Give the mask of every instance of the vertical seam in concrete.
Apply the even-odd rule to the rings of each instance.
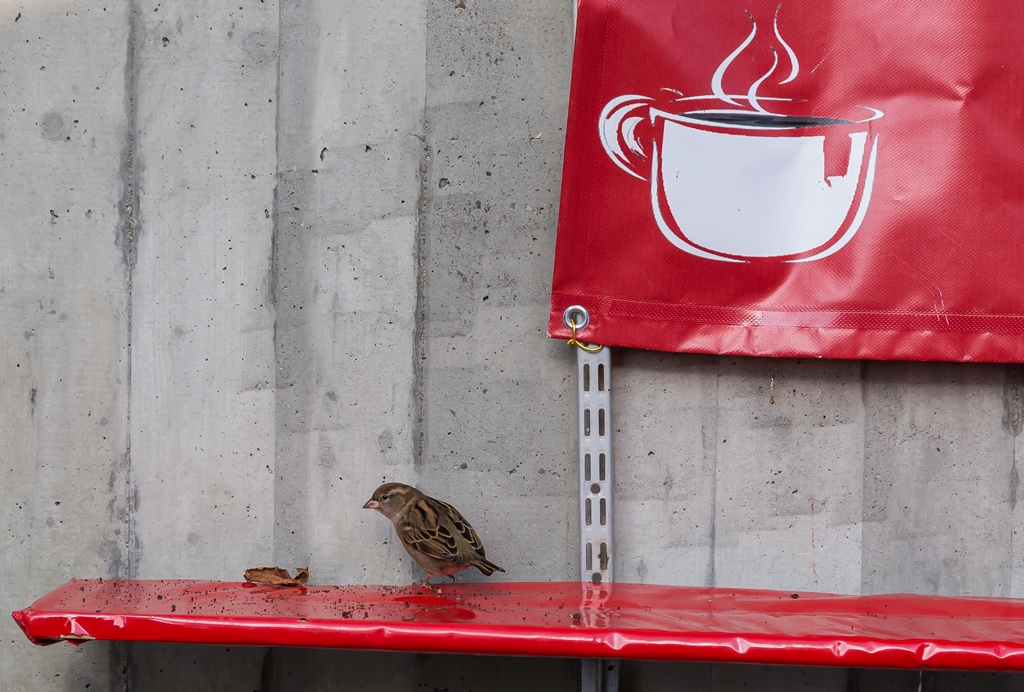
[[[280,0],[278,4],[278,35],[276,80],[274,92],[275,96],[275,176],[272,197],[271,220],[272,224],[271,237],[271,251],[268,286],[268,298],[274,310],[274,318],[272,332],[275,356],[274,371],[274,380],[276,384],[278,367],[276,362],[277,346],[277,268],[279,225],[278,209],[279,203],[279,190],[282,176],[281,165],[281,123],[282,119],[281,108],[281,80],[283,45],[284,0]]]
[[[272,378],[275,402],[274,423],[275,428],[272,479],[271,499],[274,517],[270,539],[270,553],[276,561],[278,556],[276,552],[278,543],[276,539],[277,527],[280,515],[278,506],[279,494],[277,459],[279,436],[277,411],[279,379],[278,348],[278,259],[280,224],[279,211],[279,194],[282,178],[281,162],[282,133],[282,102],[281,95],[285,0],[278,0],[278,30],[276,80],[274,91],[275,105],[275,119],[274,126],[275,172],[271,206],[271,243],[269,263],[268,292],[268,300],[274,312],[272,325],[273,369]]]
[[[717,456],[721,402],[720,380],[721,376],[721,355],[716,360],[716,394],[714,444],[715,453],[714,466],[712,473],[711,502],[711,517],[709,531],[709,554],[706,581],[707,586],[714,587],[716,583],[715,558],[716,548],[717,506]]]
[[[139,553],[134,532],[134,517],[136,490],[131,457],[132,431],[132,363],[133,327],[133,282],[137,256],[138,216],[138,169],[136,165],[137,115],[136,101],[137,87],[136,55],[137,13],[134,0],[127,2],[127,38],[124,80],[124,104],[126,116],[126,139],[122,154],[122,196],[119,203],[115,241],[122,254],[125,276],[125,294],[124,313],[126,338],[125,347],[125,404],[123,464],[127,496],[124,521],[125,577],[134,578],[138,572]],[[111,667],[120,676],[122,692],[128,692],[132,686],[132,648],[129,644],[110,647]]]
[[[867,493],[863,490],[873,479],[868,463],[869,427],[868,392],[868,363],[862,359],[860,367],[861,404],[863,417],[862,434],[862,485],[861,500],[862,504],[861,517],[861,542],[860,546],[861,566],[861,571],[859,593],[864,595],[868,568],[866,564],[864,538],[867,525],[867,503],[872,501],[874,497],[874,491]]]
[[[128,2],[128,37],[126,49],[125,83],[126,139],[122,160],[123,191],[119,206],[119,221],[117,231],[117,243],[121,251],[125,268],[125,292],[126,350],[125,385],[126,397],[124,462],[128,495],[125,520],[126,577],[134,578],[138,571],[138,552],[135,545],[134,526],[135,489],[131,457],[133,306],[133,282],[136,263],[138,226],[138,193],[136,155],[137,119],[136,104],[137,80],[135,60],[136,49],[137,15],[134,0]]]
[[[1015,551],[1016,541],[1015,519],[1018,489],[1020,480],[1017,463],[1018,453],[1018,441],[1023,426],[1020,385],[1020,365],[1008,364],[1004,368],[1004,406],[1005,412],[1004,429],[1011,435],[1009,490],[1010,519],[1011,527],[1009,534],[1009,573],[1003,595],[1013,597],[1014,593],[1014,573],[1016,553]]]
[[[424,36],[424,90],[423,113],[421,121],[422,134],[419,138],[422,144],[422,151],[419,168],[420,186],[417,208],[418,213],[414,254],[416,281],[416,297],[412,357],[412,437],[414,470],[418,479],[422,467],[424,451],[426,446],[425,431],[425,374],[423,366],[426,359],[426,326],[428,306],[426,266],[427,240],[426,236],[427,220],[427,208],[429,201],[429,185],[430,149],[428,144],[427,93],[427,54],[429,36]],[[425,22],[424,31],[429,31]]]

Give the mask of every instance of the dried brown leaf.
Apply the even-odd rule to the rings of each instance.
[[[291,587],[304,585],[308,580],[308,568],[300,568],[293,579],[290,575],[288,571],[278,567],[259,567],[245,570],[245,580],[249,582],[267,584],[274,586]]]

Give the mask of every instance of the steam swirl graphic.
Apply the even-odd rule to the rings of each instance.
[[[727,95],[722,86],[722,81],[726,72],[735,59],[747,48],[754,39],[757,33],[757,23],[753,16],[748,12],[746,13],[752,24],[752,30],[746,39],[719,65],[712,78],[711,85],[713,94],[720,100],[731,105],[740,105],[735,99],[740,97]],[[753,83],[746,94],[747,101],[756,111],[767,114],[771,112],[761,106],[757,96],[757,91],[761,84],[773,74],[779,63],[778,54],[773,45],[772,50],[774,59],[772,67],[762,76]],[[788,56],[791,66],[791,71],[788,77],[778,83],[782,85],[793,81],[799,73],[799,62],[793,50],[782,37],[778,27],[778,13],[781,8],[781,4],[777,9],[774,19],[774,31],[776,37]]]

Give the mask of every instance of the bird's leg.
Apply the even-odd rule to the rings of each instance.
[[[442,588],[437,586],[436,591],[436,593],[439,597],[442,593]],[[450,577],[453,583],[456,581],[454,574],[449,574],[449,579]],[[432,586],[428,584],[427,586],[433,590],[434,590]]]

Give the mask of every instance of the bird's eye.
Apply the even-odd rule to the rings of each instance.
[[[384,494],[379,498],[382,500],[386,500],[389,496],[388,494]]]

